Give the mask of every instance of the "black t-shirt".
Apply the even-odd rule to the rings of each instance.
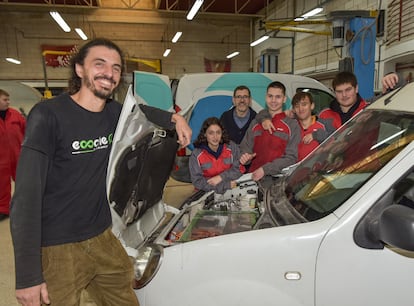
[[[106,193],[105,185],[107,165],[114,133],[121,108],[119,103],[109,100],[102,112],[91,112],[81,107],[66,94],[57,98],[37,104],[30,114],[23,147],[27,147],[46,154],[49,161],[42,208],[42,246],[47,246],[71,242],[81,241],[96,236],[110,226],[111,218]]]

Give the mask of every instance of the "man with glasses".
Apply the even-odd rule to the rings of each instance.
[[[343,124],[362,110],[369,104],[358,94],[358,86],[356,76],[351,72],[343,71],[345,72],[339,72],[332,81],[332,85],[336,98],[330,104],[329,108],[322,110],[319,115],[319,118],[332,120],[332,124],[336,130]]]
[[[235,88],[232,101],[234,106],[229,110],[223,113],[220,119],[231,140],[238,144],[240,144],[251,122],[255,117],[256,113],[251,107],[251,94],[248,86],[241,85]]]

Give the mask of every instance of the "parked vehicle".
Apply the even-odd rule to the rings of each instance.
[[[113,216],[113,230],[123,244],[134,261],[136,269],[136,292],[142,306],[183,305],[311,305],[315,306],[328,305],[413,305],[410,285],[414,280],[414,132],[414,84],[410,83],[378,100],[331,135],[323,144],[300,163],[291,167],[278,177],[270,177],[256,185],[246,174],[241,178],[237,187],[221,195],[199,192],[184,201],[179,210],[162,201],[164,186],[167,180],[176,147],[175,136],[159,130],[146,120],[132,96],[127,97],[113,142],[107,177],[109,199]]]
[[[252,100],[252,108],[257,112],[265,107],[265,101],[266,89],[269,83],[273,81],[281,81],[286,87],[287,102],[285,104],[285,109],[291,109],[291,99],[296,92],[301,91],[309,91],[312,95],[315,101],[315,112],[327,107],[334,97],[333,92],[316,80],[302,76],[287,74],[265,73],[198,73],[194,74],[187,74],[181,77],[176,88],[175,99],[175,107],[188,120],[189,124],[193,131],[193,137],[192,142],[196,139],[203,123],[206,118],[214,116],[219,118],[222,113],[232,107],[233,90],[240,85],[244,85],[248,86],[251,92]],[[188,167],[188,162],[193,146],[191,145],[185,150],[178,151],[174,170],[171,175],[175,180],[186,182],[191,182]]]

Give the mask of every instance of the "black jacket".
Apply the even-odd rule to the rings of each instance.
[[[235,142],[236,144],[240,144],[251,122],[255,117],[256,116],[256,112],[250,107],[249,106],[250,112],[250,114],[249,119],[245,125],[241,128],[240,129],[234,120],[233,114],[234,110],[234,106],[231,109],[223,113],[220,119],[231,140]]]

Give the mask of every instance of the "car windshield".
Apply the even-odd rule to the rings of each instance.
[[[285,183],[286,204],[291,204],[298,213],[295,223],[316,220],[321,218],[332,212],[354,194],[357,190],[383,167],[406,146],[414,139],[414,116],[411,114],[373,110],[366,109],[341,128],[310,155],[288,176]],[[273,214],[277,213],[277,209],[272,209]]]

